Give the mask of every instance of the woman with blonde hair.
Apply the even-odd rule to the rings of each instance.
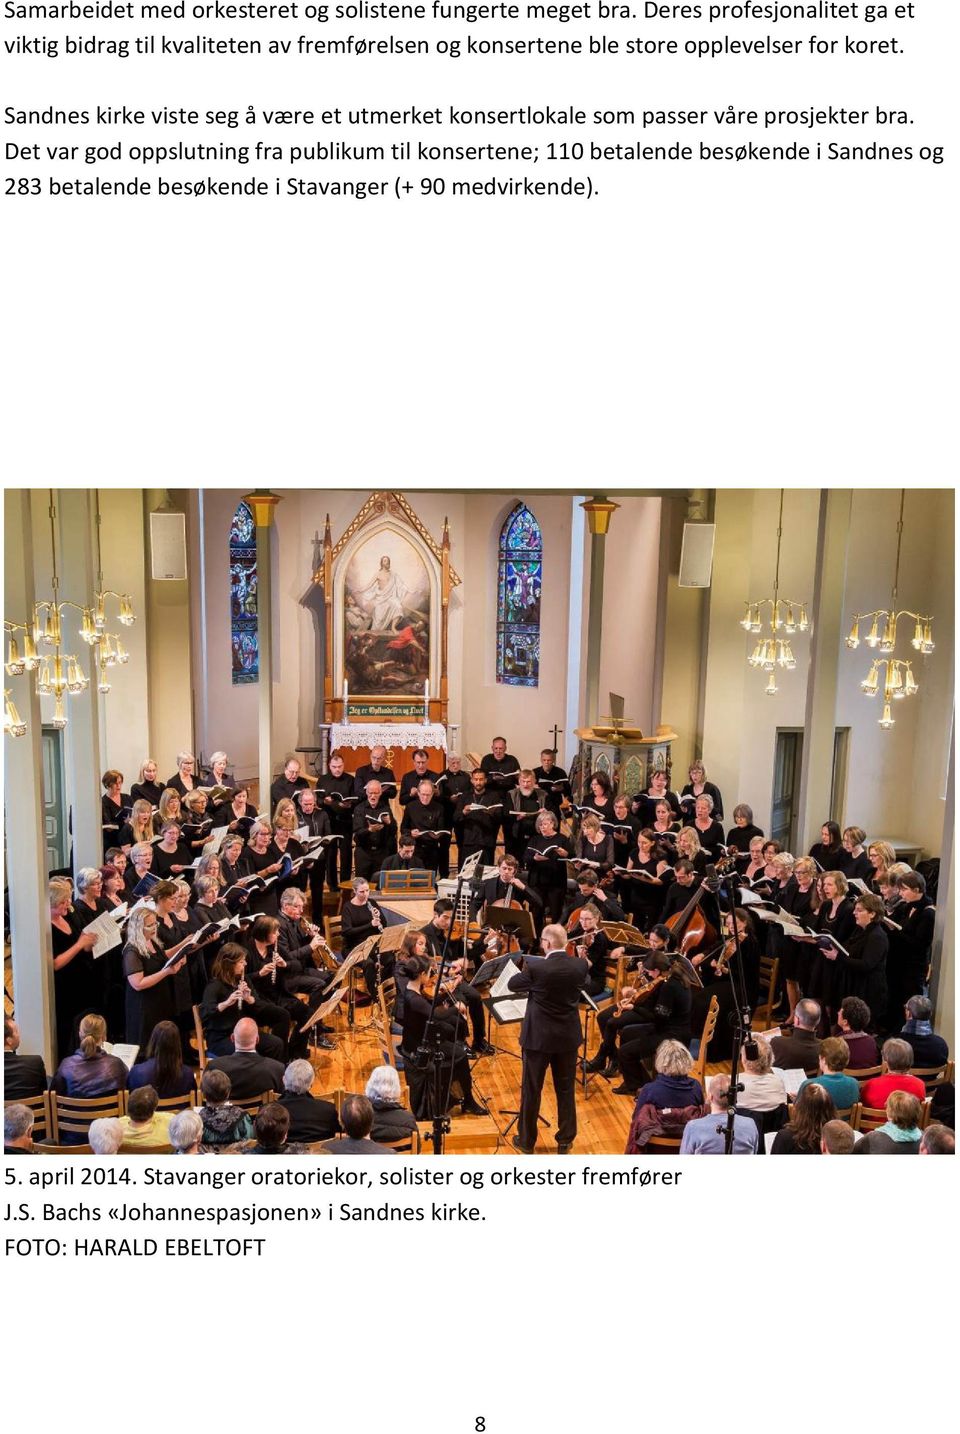
[[[702,849],[699,835],[693,826],[686,826],[681,829],[677,836],[677,846],[678,856],[689,861],[693,864],[698,876],[702,876],[708,863],[708,859]]]
[[[680,794],[681,803],[685,805],[684,798],[691,798],[695,800],[703,794],[711,798],[713,818],[719,822],[723,822],[723,804],[719,788],[713,783],[706,780],[706,770],[703,761],[695,758],[688,770],[688,782],[684,786]]]
[[[168,785],[161,794],[157,812],[154,823],[156,832],[162,831],[162,825],[169,821],[175,821],[179,823],[182,819],[182,801],[180,792],[174,788]]]
[[[579,864],[580,868],[588,867],[601,875],[608,873],[614,865],[614,855],[612,838],[601,829],[601,817],[592,811],[584,815],[576,845],[575,863]]]
[[[790,876],[783,886],[773,891],[770,899],[777,902],[800,926],[809,927],[820,904],[816,880],[816,865],[810,857],[793,858],[789,853],[778,853],[772,863],[782,879],[789,870]],[[787,1022],[792,1022],[794,1010],[801,996],[810,955],[810,944],[784,935],[781,928],[772,924],[768,935],[767,954],[778,958],[780,962],[780,975],[785,983],[789,1009]]]
[[[881,839],[870,843],[867,849],[867,854],[874,872],[869,880],[870,889],[879,895],[881,882],[885,881],[888,869],[896,863],[896,853],[891,844]]]
[[[844,829],[842,836],[842,851],[838,863],[847,878],[856,878],[869,883],[874,875],[874,868],[864,847],[866,832],[857,826],[850,826]]]
[[[751,1042],[745,1045],[741,1053],[742,1067],[740,1078],[744,1088],[742,1094],[738,1099],[738,1105],[745,1109],[758,1112],[772,1111],[787,1104],[788,1096],[782,1077],[774,1071],[774,1058],[772,1048],[768,1041],[761,1039],[753,1042],[753,1054],[750,1054]]]
[[[69,880],[53,878],[48,884],[48,897],[50,914],[55,994],[58,1052],[65,1053],[73,1048],[77,1016],[97,1004],[98,993],[102,997],[102,973],[95,965],[90,953],[96,942],[95,934],[80,929],[72,919],[72,889]]]
[[[854,916],[854,902],[850,896],[846,878],[842,872],[836,870],[822,873],[818,883],[820,904],[811,926],[817,932],[828,936],[845,948],[857,928]],[[842,976],[843,969],[835,947],[827,943],[812,946],[813,956],[804,994],[816,998],[829,1019],[833,1021],[845,993]]]
[[[118,844],[127,854],[136,843],[150,842],[155,834],[154,814],[152,805],[146,799],[138,799],[133,802],[129,819],[121,829],[118,838]]]
[[[113,1094],[127,1088],[127,1069],[122,1060],[103,1051],[102,1047],[107,1035],[106,1022],[100,1014],[90,1013],[81,1020],[79,1028],[79,1043],[77,1051],[61,1061],[53,1080],[53,1088],[57,1093],[76,1098],[91,1099],[97,1096]],[[65,1143],[83,1143],[79,1140]]]
[[[123,967],[126,980],[126,1040],[145,1048],[155,1025],[164,1020],[178,1021],[174,977],[183,967],[187,957],[181,957],[168,967],[166,952],[159,937],[157,912],[149,907],[141,907],[133,912],[127,924],[126,941],[123,951]]]
[[[272,824],[275,830],[280,827],[291,833],[295,832],[300,824],[299,815],[296,805],[290,797],[281,797],[274,811]]]
[[[167,786],[176,790],[183,798],[189,792],[195,789],[197,785],[195,757],[190,752],[182,751],[177,754],[177,773],[167,781]]]
[[[690,1077],[693,1060],[687,1047],[680,1041],[673,1039],[665,1039],[657,1047],[654,1058],[655,1079],[642,1086],[636,1096],[637,1107],[647,1104],[660,1108],[675,1108],[703,1105],[703,1092],[699,1083]]]
[[[146,758],[140,766],[137,782],[132,785],[130,795],[133,800],[146,800],[152,809],[158,806],[163,790],[163,785],[157,780],[158,770],[158,764],[153,758]]]

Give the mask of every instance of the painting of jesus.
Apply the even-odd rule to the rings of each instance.
[[[343,594],[344,674],[352,692],[373,696],[419,693],[430,672],[431,593],[429,576],[423,557],[402,534],[388,529],[373,534],[353,553],[345,574]]]

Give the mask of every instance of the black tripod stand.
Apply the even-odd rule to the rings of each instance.
[[[752,1008],[748,996],[737,916],[736,893],[741,878],[735,873],[719,875],[714,865],[707,865],[703,882],[707,889],[716,894],[725,889],[732,921],[734,950],[729,963],[729,975],[734,1002],[732,1017],[733,1039],[730,1082],[725,1123],[717,1126],[717,1133],[724,1135],[724,1154],[733,1154],[737,1097],[744,1088],[739,1082],[740,1057],[751,1031]],[[750,1047],[748,1043],[746,1047],[749,1055]]]

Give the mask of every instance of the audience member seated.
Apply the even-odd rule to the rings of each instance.
[[[846,996],[841,1003],[838,1014],[838,1029],[849,1049],[849,1068],[853,1070],[864,1070],[880,1064],[880,1056],[876,1041],[867,1029],[871,1020],[871,1012],[866,1002],[856,996]]]
[[[373,1141],[370,1137],[374,1119],[374,1108],[366,1096],[350,1095],[345,1099],[341,1113],[341,1121],[345,1135],[339,1138],[328,1142],[322,1147],[327,1153],[338,1155],[396,1155],[395,1150]]]
[[[860,1087],[856,1079],[843,1073],[849,1065],[849,1049],[845,1040],[837,1037],[829,1037],[821,1043],[819,1062],[819,1073],[809,1081],[804,1081],[800,1087],[800,1092],[809,1084],[818,1084],[828,1091],[836,1108],[841,1111],[848,1110],[860,1100]]]
[[[284,1092],[278,1103],[286,1109],[289,1115],[289,1140],[308,1144],[328,1139],[339,1132],[341,1128],[335,1105],[331,1102],[312,1096],[311,1089],[314,1078],[314,1069],[307,1059],[298,1059],[287,1065],[283,1077]]]
[[[852,1128],[847,1122],[837,1119],[826,1122],[821,1131],[821,1154],[828,1155],[840,1155],[852,1153],[856,1142],[856,1136]]]
[[[744,1047],[742,1054],[742,1071],[739,1078],[744,1088],[738,1102],[741,1107],[759,1113],[769,1112],[787,1104],[787,1093],[782,1077],[773,1070],[774,1059],[771,1044],[764,1040],[757,1040],[756,1044],[756,1055],[751,1057],[747,1054],[748,1046]]]
[[[678,1041],[669,1039],[661,1042],[656,1051],[654,1061],[655,1079],[641,1087],[636,1096],[636,1106],[653,1105],[658,1109],[700,1106],[704,1103],[703,1091],[699,1083],[688,1075],[694,1064],[688,1048]]]
[[[48,1083],[43,1057],[36,1055],[19,1055],[20,1035],[19,1027],[12,1017],[4,1017],[4,1100],[16,1101],[41,1095],[46,1091]]]
[[[831,1096],[820,1084],[810,1082],[799,1092],[793,1107],[790,1122],[777,1133],[772,1144],[771,1154],[820,1154],[822,1132],[825,1125],[837,1117]]]
[[[52,1086],[58,1094],[84,1099],[113,1094],[125,1090],[127,1085],[127,1068],[118,1057],[106,1054],[101,1048],[107,1033],[105,1020],[97,1014],[89,1014],[82,1019],[79,1029],[80,1045],[76,1053],[65,1058],[60,1064],[54,1076]]]
[[[4,1155],[34,1154],[34,1149],[32,1134],[34,1123],[34,1113],[30,1108],[16,1102],[4,1107]]]
[[[885,1104],[887,1120],[884,1125],[864,1136],[857,1143],[854,1154],[916,1154],[919,1150],[922,1133],[919,1127],[922,1111],[921,1100],[903,1090],[893,1090]]]
[[[170,1120],[168,1131],[171,1145],[175,1154],[196,1155],[200,1153],[200,1146],[204,1131],[203,1121],[198,1111],[194,1109],[188,1109],[174,1113]]]
[[[253,1136],[253,1122],[248,1113],[241,1108],[230,1103],[231,1081],[226,1072],[208,1066],[201,1079],[201,1091],[203,1103],[198,1112],[203,1124],[202,1144],[207,1147],[220,1147],[250,1140]]]
[[[821,1019],[821,1007],[815,1000],[803,999],[796,1004],[792,1024],[770,1040],[775,1066],[783,1070],[802,1068],[809,1078],[818,1074],[820,1043],[816,1033]]]
[[[259,1033],[256,1021],[248,1017],[242,1017],[236,1024],[233,1034],[234,1054],[219,1056],[209,1062],[207,1069],[224,1071],[230,1079],[232,1096],[236,1099],[249,1099],[268,1091],[282,1092],[284,1067],[280,1061],[259,1054],[257,1048]]]
[[[118,1155],[122,1141],[123,1133],[120,1118],[114,1117],[94,1120],[89,1126],[87,1141],[90,1145],[93,1153],[100,1155]]]
[[[932,1031],[932,1020],[933,1008],[930,1000],[921,994],[908,999],[905,1008],[906,1021],[900,1034],[908,1040],[912,1048],[914,1066],[927,1069],[943,1065],[949,1060],[949,1046],[943,1038]]]
[[[373,1070],[366,1084],[365,1093],[374,1111],[373,1124],[370,1134],[373,1141],[390,1141],[399,1140],[416,1130],[417,1124],[412,1112],[403,1105],[400,1081],[396,1070],[388,1065],[382,1065]]]
[[[148,1043],[145,1060],[134,1065],[129,1073],[127,1087],[131,1091],[147,1085],[153,1086],[161,1100],[188,1095],[196,1088],[194,1072],[183,1064],[180,1032],[174,1022],[162,1021],[155,1026]]]
[[[883,1044],[882,1058],[887,1067],[887,1073],[870,1079],[863,1085],[860,1099],[865,1106],[875,1110],[883,1109],[890,1094],[895,1091],[903,1091],[914,1096],[921,1102],[926,1098],[926,1089],[923,1080],[910,1074],[911,1067],[915,1064],[914,1051],[908,1041],[897,1037],[892,1037]]]
[[[923,1132],[920,1143],[919,1154],[923,1155],[942,1154],[955,1155],[955,1133],[945,1125],[938,1123],[934,1123],[927,1126]]]
[[[169,1112],[158,1110],[158,1094],[152,1086],[146,1085],[129,1093],[127,1101],[127,1114],[121,1118],[122,1138],[121,1153],[144,1147],[153,1147],[169,1145],[169,1125],[171,1117]]]
[[[707,1082],[707,1090],[710,1106],[710,1114],[690,1121],[684,1129],[680,1149],[680,1154],[725,1154],[729,1091],[731,1077],[725,1074],[715,1074]],[[757,1154],[759,1135],[757,1123],[748,1116],[735,1113],[732,1154]]]
[[[273,1102],[261,1108],[254,1120],[255,1145],[246,1149],[243,1154],[274,1155],[297,1155],[306,1152],[303,1143],[289,1143],[290,1116],[286,1108],[280,1102]]]

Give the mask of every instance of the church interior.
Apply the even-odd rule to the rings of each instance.
[[[859,1142],[900,1119],[869,1099],[901,1069],[918,1092],[909,1130],[953,1124],[954,496],[953,488],[627,488],[591,490],[217,488],[5,490],[5,1102],[32,1110],[34,1148],[97,1150],[90,1123],[114,1151],[320,1151],[370,1097],[375,1142],[409,1154],[677,1154],[684,1138],[647,1094],[667,1081],[698,1092],[689,1105],[721,1113],[736,1050],[744,1107],[757,1090],[756,1153],[779,1146],[792,1128],[846,1122]],[[531,1113],[528,987],[507,982],[557,946],[556,927],[586,974],[576,1055],[544,1075]],[[246,1111],[236,1143],[174,1143],[175,1117],[215,1106]],[[245,1055],[275,1071],[271,1086],[224,1096],[206,1074]],[[943,1060],[897,1054],[914,1037],[938,1036]],[[15,1085],[28,1057],[43,1060],[42,1091]],[[813,1051],[799,1067],[784,1064],[798,1029]],[[661,998],[672,982],[682,994],[671,1014]],[[812,1111],[809,1085],[835,1094]],[[103,1090],[84,1079],[110,1061]],[[429,1005],[427,1036],[411,1013]]]

